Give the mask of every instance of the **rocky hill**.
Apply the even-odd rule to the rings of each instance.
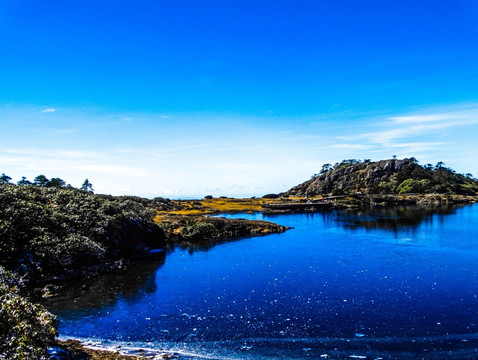
[[[294,187],[282,195],[299,196],[366,194],[394,194],[417,193],[428,193],[474,195],[478,194],[478,180],[473,178],[471,174],[458,174],[454,170],[447,168],[440,162],[434,166],[430,164],[423,166],[414,158],[407,158],[403,159],[392,159],[373,162],[369,160],[345,160],[334,165],[328,164],[323,165],[321,172],[310,179]]]

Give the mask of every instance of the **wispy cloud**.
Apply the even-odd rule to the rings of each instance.
[[[386,128],[384,130],[360,133],[352,136],[341,136],[337,139],[348,140],[359,140],[363,145],[363,142],[397,147],[395,142],[401,140],[408,142],[410,138],[417,137],[425,138],[436,135],[446,129],[451,129],[471,125],[478,124],[478,108],[467,111],[437,113],[416,115],[396,116],[387,118],[386,121],[380,121],[368,127]],[[443,145],[443,143],[438,144]]]
[[[435,114],[431,115],[422,115],[408,116],[404,116],[390,117],[389,119],[394,121],[398,123],[417,123],[430,122],[448,120],[459,118],[457,115],[443,114]]]
[[[434,111],[432,110],[427,113],[414,114],[399,116],[390,117],[389,119],[401,124],[406,123],[416,123],[445,122],[452,121],[461,120],[460,123],[474,121],[478,120],[478,108],[473,107],[463,110],[464,109],[455,110],[445,109],[441,111]]]
[[[52,113],[57,111],[57,109],[53,108],[47,108],[42,110],[41,109],[40,113]]]
[[[438,161],[447,158],[451,153],[459,154],[463,157],[472,150],[473,144],[469,143],[471,137],[467,134],[473,134],[477,132],[478,116],[478,104],[466,107],[458,105],[445,108],[424,110],[418,113],[398,114],[394,116],[370,119],[365,118],[357,124],[341,129],[344,133],[333,137],[336,143],[329,144],[327,148],[340,156],[376,156],[380,158],[394,154],[398,156],[414,156],[431,161]]]

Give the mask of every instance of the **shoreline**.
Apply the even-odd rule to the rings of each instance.
[[[178,359],[181,357],[178,353],[164,349],[155,350],[146,346],[140,347],[134,347],[132,345],[114,345],[108,346],[102,345],[102,342],[89,339],[79,339],[73,338],[64,339],[60,338],[57,342],[57,346],[53,347],[50,352],[53,352],[53,359],[70,360],[78,359],[93,360],[119,360],[172,359]]]
[[[95,339],[61,339],[61,344],[68,344],[67,346],[75,351],[83,351],[90,355],[87,359],[98,360],[96,359],[115,360],[130,360],[153,359],[166,359],[181,358],[182,355],[189,356],[195,356],[192,354],[183,354],[171,350],[163,349],[156,349],[146,346],[142,347],[132,346],[127,343],[120,346],[113,344],[110,346],[104,344],[100,345]],[[399,199],[409,202],[405,206],[413,206],[410,202],[425,198],[425,195],[389,196],[380,195],[372,197],[368,196],[363,198],[370,199],[382,199],[386,198],[395,201]],[[456,205],[477,202],[477,197],[472,198],[460,196],[455,196],[447,201],[447,205]],[[187,215],[176,215],[179,217],[187,217]],[[384,207],[392,207],[397,205],[390,205]],[[61,359],[70,360],[67,357]],[[354,208],[352,207],[340,207],[343,208]],[[374,206],[380,207],[379,204]],[[195,215],[200,217],[202,215]]]
[[[363,209],[373,207],[413,206],[434,207],[476,203],[478,196],[439,194],[366,195],[358,194],[323,197],[306,197],[269,194],[262,198],[239,199],[223,197],[217,198],[207,197],[201,200],[173,200],[158,198],[152,200],[126,197],[119,198],[89,194],[73,189],[62,190],[60,198],[57,191],[26,187],[4,186],[5,194],[16,195],[7,199],[26,199],[27,209],[46,209],[52,212],[60,213],[73,223],[71,227],[79,234],[72,237],[67,231],[67,254],[72,257],[62,270],[47,272],[53,268],[46,256],[43,263],[32,263],[34,258],[30,255],[29,242],[25,243],[26,255],[18,259],[21,265],[12,274],[16,281],[5,279],[6,289],[16,283],[21,284],[22,295],[28,297],[21,301],[55,296],[56,289],[76,279],[90,279],[99,274],[123,268],[133,261],[141,261],[152,256],[163,256],[168,249],[179,248],[208,248],[220,243],[247,237],[253,237],[285,232],[290,228],[270,221],[225,218],[210,215],[246,213],[281,214],[319,212],[323,209]],[[58,222],[45,223],[39,213],[39,226],[32,228],[32,239],[41,236],[34,231],[43,231],[47,239],[58,232],[63,218],[55,217]],[[75,240],[81,239],[92,239],[85,244],[89,247],[83,255],[92,257],[83,263],[81,256],[74,258]],[[23,218],[14,206],[19,200],[11,200],[10,214],[21,226]],[[50,314],[52,319],[49,344],[55,346],[54,334],[56,317]],[[87,204],[72,213],[68,201]],[[91,353],[83,351],[85,359],[102,359]],[[100,232],[91,232],[91,227],[101,220]],[[57,251],[47,241],[44,251]],[[91,221],[90,227],[78,220],[86,217]],[[134,204],[134,211],[126,212]],[[70,346],[84,346],[73,342]],[[166,353],[167,358],[175,354]],[[92,211],[96,216],[90,219]]]
[[[478,203],[478,195],[432,194],[416,194],[355,194],[336,196],[317,196],[313,197],[295,196],[278,196],[271,198],[229,198],[225,197],[191,200],[171,200],[172,208],[166,211],[157,211],[155,219],[157,223],[180,216],[188,216],[195,217],[212,215],[246,213],[283,214],[302,212],[308,213],[331,209],[361,209],[375,207],[413,206],[434,207]]]

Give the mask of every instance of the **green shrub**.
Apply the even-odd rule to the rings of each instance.
[[[423,192],[424,188],[424,184],[423,180],[417,180],[409,178],[409,179],[404,180],[397,188],[397,190],[399,194],[410,193],[419,193]]]
[[[56,317],[50,313],[42,306],[38,304],[33,304],[19,294],[17,284],[19,279],[0,267],[0,354],[0,358],[16,360],[26,360],[41,359],[47,357],[47,348],[55,343],[55,338],[58,334],[58,321]]]
[[[211,237],[215,235],[217,231],[213,224],[209,223],[191,220],[188,220],[187,225],[182,228],[181,233],[184,238],[188,240],[196,240],[205,239]]]
[[[378,185],[378,189],[380,193],[390,194],[395,193],[396,189],[396,185],[397,185],[395,181],[381,181]]]

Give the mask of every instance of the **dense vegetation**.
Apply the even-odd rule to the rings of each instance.
[[[161,247],[164,243],[161,231],[152,221],[156,211],[147,205],[149,200],[133,197],[117,197],[102,195],[95,195],[89,192],[71,188],[56,188],[0,184],[0,265],[36,276],[47,276],[59,274],[82,267],[101,263],[143,250],[148,247]]]
[[[355,194],[359,193],[366,194],[388,194],[427,193],[473,195],[478,194],[478,180],[473,178],[472,174],[460,174],[449,168],[445,167],[441,161],[434,166],[429,164],[422,167],[415,158],[399,159],[393,159],[374,162],[367,160],[345,160],[334,165],[325,164],[320,172],[307,181],[291,189],[287,194],[292,195],[322,195],[329,194],[334,195]]]
[[[465,175],[457,173],[453,170],[444,166],[444,164],[440,162],[435,166],[428,164],[424,166],[419,165],[415,159],[411,158],[405,165],[401,167],[393,177],[388,181],[383,181],[378,184],[377,190],[381,193],[445,193],[467,195],[475,195],[478,191],[478,181],[470,174]]]
[[[46,349],[55,343],[55,338],[58,334],[57,328],[58,324],[57,318],[46,310],[43,306],[32,303],[20,294],[21,287],[25,285],[19,276],[6,271],[3,267],[0,267],[0,359],[33,359],[44,358],[47,354]]]
[[[38,359],[45,355],[46,348],[54,342],[57,331],[57,319],[40,305],[32,303],[28,298],[34,286],[43,284],[47,281],[60,280],[65,277],[89,273],[92,267],[102,267],[118,259],[146,252],[149,248],[164,247],[164,233],[152,220],[155,214],[153,207],[159,202],[133,197],[115,197],[103,195],[95,195],[86,189],[82,190],[61,186],[15,185],[4,182],[0,187],[0,358],[13,359]]]

